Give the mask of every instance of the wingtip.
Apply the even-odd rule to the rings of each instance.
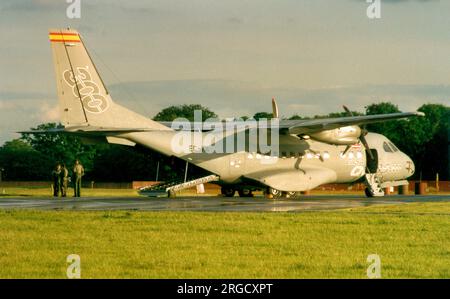
[[[424,112],[416,111],[416,115],[419,116],[423,117],[424,115],[425,117],[425,113]]]

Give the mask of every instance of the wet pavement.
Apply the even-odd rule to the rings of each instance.
[[[402,204],[410,202],[450,202],[450,195],[444,196],[433,195],[423,196],[389,196],[381,198],[368,198],[355,195],[313,195],[295,199],[270,200],[262,197],[249,198],[207,197],[188,197],[166,198],[132,197],[92,197],[56,199],[47,197],[37,198],[26,197],[16,198],[0,198],[0,209],[29,209],[52,210],[131,210],[154,211],[216,211],[259,212],[277,212],[290,211],[294,212],[344,209],[364,206],[379,205]]]

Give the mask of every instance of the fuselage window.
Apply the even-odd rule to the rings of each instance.
[[[383,142],[383,148],[386,152],[390,152],[392,153],[393,151],[389,146],[387,143],[388,142]]]

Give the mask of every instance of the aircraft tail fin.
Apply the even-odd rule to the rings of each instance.
[[[53,59],[57,84],[57,88],[62,124],[66,126],[76,126],[89,125],[101,127],[126,128],[137,127],[145,128],[162,129],[168,130],[168,128],[155,122],[150,119],[129,110],[113,102],[110,95],[97,70],[86,48],[80,35],[76,30],[68,29],[51,29],[49,34],[53,55]]]

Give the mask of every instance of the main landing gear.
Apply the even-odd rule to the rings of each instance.
[[[265,197],[271,199],[290,198],[295,198],[300,197],[301,193],[302,192],[291,191],[285,192],[269,187],[266,189],[265,196]]]
[[[244,187],[242,188],[237,188],[233,186],[224,186],[221,188],[221,192],[224,196],[229,197],[234,197],[236,191],[237,191],[240,197],[253,197],[253,190],[249,188]]]
[[[229,185],[231,186],[222,186],[221,191],[222,195],[226,197],[234,197],[236,192],[238,193],[239,197],[254,197],[253,191],[258,190],[258,189],[250,187],[244,186],[242,187]],[[297,198],[301,196],[301,192],[292,191],[288,192],[281,191],[270,187],[268,187],[264,190],[264,194],[266,198],[270,199],[293,198]]]

